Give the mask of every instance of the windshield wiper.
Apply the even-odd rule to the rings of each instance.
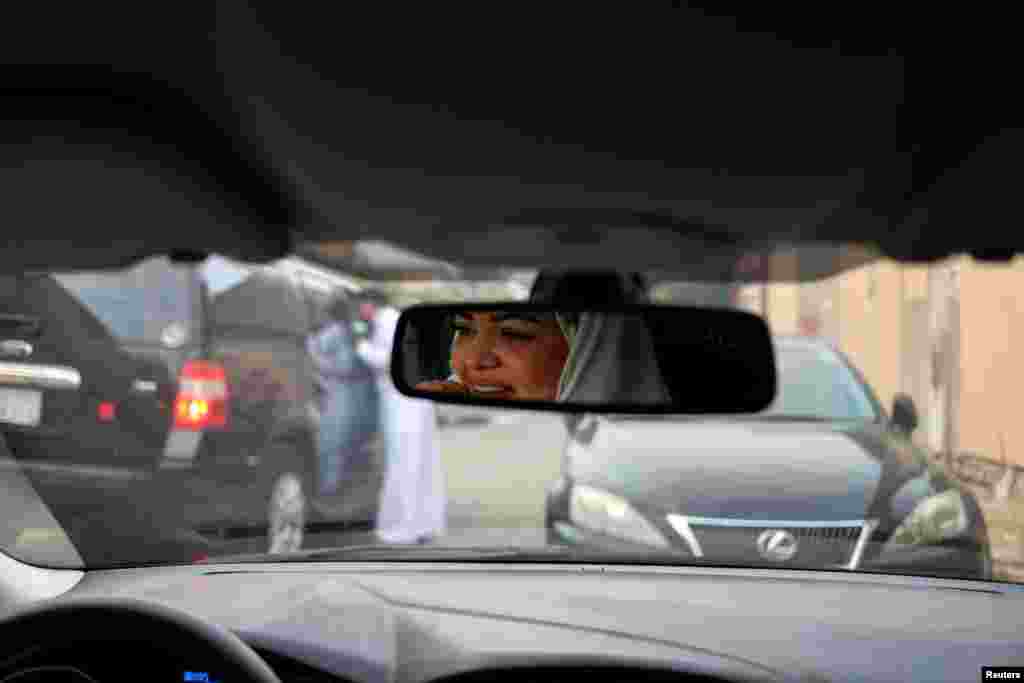
[[[361,544],[334,548],[320,549],[277,555],[261,553],[215,556],[198,564],[305,562],[405,562],[538,563],[626,564],[639,565],[647,564],[677,566],[709,565],[722,566],[717,563],[694,557],[686,552],[667,549],[657,549],[633,551],[613,551],[556,545],[537,547],[503,546],[493,547],[463,546]]]
[[[260,553],[218,556],[211,557],[203,564],[247,562],[311,562],[350,561],[404,561],[408,560],[421,561],[501,561],[531,558],[525,561],[545,561],[571,553],[572,549],[553,546],[533,548],[525,548],[514,546],[484,547],[464,546],[363,544],[303,551],[279,555]]]
[[[721,569],[764,569],[798,571],[827,571],[844,573],[850,571],[845,566],[800,563],[781,567],[775,562],[746,559],[741,561],[712,558],[697,558],[682,550],[660,549],[629,551],[616,551],[557,545],[538,547],[503,546],[495,547],[364,544],[341,547],[303,551],[279,555],[261,553],[215,556],[196,564],[210,566],[233,564],[247,564],[342,562],[421,562],[425,564],[454,563],[491,564],[564,564],[640,567],[645,566],[680,567],[707,567]]]

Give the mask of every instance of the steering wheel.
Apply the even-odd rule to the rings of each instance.
[[[216,680],[256,683],[281,683],[279,678],[259,656],[238,637],[226,629],[171,608],[132,599],[75,598],[50,600],[21,608],[0,621],[0,681],[51,680],[33,673],[44,674],[49,665],[75,666],[64,658],[51,661],[47,659],[47,652],[66,652],[70,648],[86,657],[115,662],[133,659],[131,645],[137,642],[163,654],[216,671]],[[172,680],[158,671],[140,678]],[[183,680],[179,671],[176,680]]]

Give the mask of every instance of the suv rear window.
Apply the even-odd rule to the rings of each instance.
[[[196,338],[199,332],[199,291],[193,280],[191,267],[172,265],[167,258],[155,258],[121,271],[55,274],[55,279],[81,302],[120,339],[175,346]]]

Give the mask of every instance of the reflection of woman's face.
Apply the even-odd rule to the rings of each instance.
[[[560,376],[569,352],[568,344],[556,320],[527,313],[469,312],[455,316],[453,324],[456,334],[451,360],[453,369],[459,377],[473,392],[483,396],[522,400],[555,400]]]

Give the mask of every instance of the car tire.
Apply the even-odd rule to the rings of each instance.
[[[978,573],[977,578],[986,581],[993,580],[994,567],[991,549],[991,540],[984,514],[974,495],[965,495],[965,500],[969,509],[969,514],[974,520],[976,528],[975,536],[982,541],[976,567]]]
[[[265,490],[266,496],[265,519],[267,531],[265,539],[265,551],[269,554],[281,554],[301,550],[305,543],[306,529],[310,512],[310,497],[312,490],[312,481],[302,458],[290,450],[284,454],[281,447],[273,449],[271,463],[277,465],[270,468]]]

